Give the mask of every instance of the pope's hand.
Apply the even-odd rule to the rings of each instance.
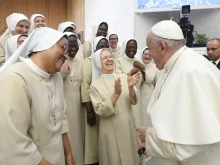
[[[145,67],[141,62],[137,61],[135,61],[133,65],[135,66],[133,67],[136,67],[140,69],[141,70],[145,69]]]
[[[139,138],[141,142],[141,143],[145,143],[145,139],[146,135],[147,127],[146,127],[140,126],[142,127],[138,127],[136,130],[138,133]]]
[[[139,149],[143,149],[141,148],[145,149],[144,154],[144,155],[148,155],[147,154],[145,143],[140,143],[140,144],[137,149],[136,151],[138,154]]]

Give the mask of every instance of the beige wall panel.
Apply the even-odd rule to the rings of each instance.
[[[7,25],[5,20],[7,16],[14,12],[21,13],[25,14],[29,19],[32,14],[34,14],[39,13],[44,15],[46,17],[47,21],[47,26],[57,29],[59,23],[65,21],[66,21],[66,8],[67,4],[66,0],[0,0],[0,29],[4,29],[2,28]]]

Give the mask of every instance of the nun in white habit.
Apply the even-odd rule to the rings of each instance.
[[[92,80],[92,61],[91,56],[90,56],[85,59],[84,60],[82,66],[82,72],[81,93],[81,98],[83,105],[83,111],[85,118],[84,125],[85,131],[84,129],[85,137],[85,148],[84,163],[87,164],[91,164],[96,163],[99,161],[98,156],[98,131],[99,123],[98,125],[99,120],[93,109],[90,96],[90,87]],[[92,48],[94,52],[100,49],[105,48],[109,48],[108,41],[105,37],[101,36],[95,38],[93,47]]]
[[[121,53],[121,46],[118,45],[118,40],[119,42],[118,36],[116,32],[112,32],[108,33],[107,39],[109,40],[109,47],[113,54],[116,60],[117,59],[118,59]]]
[[[99,147],[99,163],[102,165],[138,165],[138,156],[135,152],[137,143],[137,138],[135,130],[133,117],[132,114],[132,109],[131,105],[137,103],[137,98],[135,86],[134,86],[139,80],[141,73],[139,72],[131,76],[131,71],[128,75],[124,74],[115,74],[114,57],[109,49],[101,49],[92,54],[92,68],[93,72],[92,79],[91,92],[90,94],[94,109],[96,113],[100,116],[98,145]]]
[[[1,159],[1,164],[9,165],[20,164],[37,165],[35,164],[62,165],[70,165],[74,164],[74,160],[71,151],[67,134],[68,129],[68,121],[66,115],[65,106],[63,98],[63,81],[59,72],[65,60],[65,54],[68,48],[68,42],[64,34],[50,28],[43,27],[34,30],[21,46],[17,49],[13,55],[0,70],[0,91],[5,94],[0,96],[0,110],[1,108],[0,123],[1,138],[0,145],[0,150],[4,152],[4,158]],[[20,58],[22,60],[18,62]]]
[[[73,33],[77,36],[74,32],[74,25],[76,25],[72,22],[63,22],[61,23],[60,23],[58,27],[58,31],[63,32],[61,33],[69,32]],[[79,49],[76,56],[78,57],[76,58],[80,58],[81,63],[82,62],[84,58],[83,49],[83,45],[82,45],[80,40],[77,38],[78,40],[79,45]]]
[[[84,58],[89,57],[92,53],[92,48],[93,42],[95,38],[96,37],[101,36],[106,37],[108,32],[108,24],[106,22],[102,22],[97,26],[98,25],[93,26],[92,32],[92,36],[86,41],[84,42],[83,46]]]
[[[137,41],[133,38],[128,38],[123,42],[123,46],[121,51],[121,55],[120,56],[116,62],[116,73],[122,73],[127,74],[135,67],[135,63],[137,60],[137,62],[143,69],[140,69],[141,72],[144,72],[144,66],[141,63],[135,56],[137,52]],[[139,102],[131,108],[133,108],[133,113],[135,121],[135,126],[137,127],[141,126],[141,102]],[[143,80],[142,75],[138,83],[135,85],[138,91],[138,97],[140,97],[140,88],[143,82]]]
[[[46,25],[46,19],[44,15],[40,14],[33,14],[30,19],[31,24],[30,28],[30,32],[28,33],[30,33],[35,29],[41,27],[45,27]]]
[[[58,31],[63,33],[66,32],[70,32],[74,33],[74,28],[72,24],[70,23],[72,22],[63,22],[59,24],[58,27]]]
[[[160,72],[157,67],[149,53],[148,47],[146,47],[142,49],[141,54],[141,62],[142,60],[144,67],[145,65],[145,79],[140,89],[141,106],[142,112],[141,117],[142,115],[142,120],[141,125],[144,126],[151,126],[151,123],[149,115],[147,113],[147,107],[150,100],[152,94],[154,90]]]
[[[74,156],[76,164],[79,165],[83,165],[83,147],[84,149],[83,143],[83,139],[82,114],[82,106],[80,96],[80,89],[82,77],[81,72],[81,66],[83,58],[79,57],[78,55],[79,48],[78,39],[74,33],[69,32],[65,32],[65,33],[68,37],[69,45],[69,49],[66,55],[67,55],[67,59],[63,65],[61,70],[61,74],[63,78],[64,88],[64,98],[66,103],[67,119],[68,117],[69,127],[68,135],[71,147],[72,152]],[[69,72],[64,69],[64,65],[68,65],[65,68],[69,68]]]
[[[7,61],[11,56],[24,41],[28,36],[23,34],[19,34],[17,35],[12,36],[7,40],[6,47],[6,53],[5,60]]]
[[[6,43],[9,37],[14,35],[21,34],[28,34],[30,26],[30,22],[28,18],[24,15],[19,13],[14,13],[10,15],[6,18],[6,21],[8,28],[4,34],[0,37],[0,67],[5,61],[5,49]],[[21,25],[22,27],[22,28],[20,27]]]

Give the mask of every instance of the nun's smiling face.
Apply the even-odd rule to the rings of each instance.
[[[76,55],[79,49],[79,46],[78,41],[76,37],[72,35],[70,35],[69,38],[69,47],[68,51],[69,55],[70,58],[74,58]]]
[[[127,41],[129,42],[127,43],[125,52],[128,57],[130,58],[134,58],[134,57],[137,52],[137,42],[134,40],[129,40],[131,41]]]
[[[145,49],[143,53],[142,60],[144,64],[149,64],[152,60],[152,58],[149,54],[149,50],[147,49]]]
[[[103,25],[99,26],[99,28],[98,28],[96,36],[102,36],[106,37],[107,36],[108,28],[105,24],[101,24]]]
[[[113,34],[110,36],[109,37],[109,41],[110,47],[114,49],[117,48],[118,40],[118,39],[117,35]]]
[[[98,43],[96,47],[96,51],[100,49],[107,48],[109,48],[109,45],[108,40],[103,38],[104,39],[101,39]]]
[[[11,31],[12,35],[23,34],[28,34],[28,33],[30,29],[30,24],[26,21],[23,20],[23,21],[18,22],[18,23],[13,31]]]
[[[34,28],[45,27],[46,26],[46,22],[44,18],[40,16],[39,16],[35,18],[34,21]]]
[[[100,58],[102,67],[101,71],[102,69],[102,73],[106,74],[110,74],[114,72],[114,57],[110,51],[108,50],[103,50],[101,53]]]
[[[22,44],[27,37],[27,36],[22,35],[18,38],[17,43],[17,48]]]
[[[68,42],[66,38],[64,37],[63,37],[53,46],[49,49],[45,51],[47,51],[47,53],[44,58],[46,64],[47,70],[48,73],[53,74],[60,71],[63,63],[64,63],[66,59],[65,54],[68,50]]]

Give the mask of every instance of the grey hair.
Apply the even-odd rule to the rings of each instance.
[[[159,43],[157,42],[161,41],[165,42],[168,47],[173,48],[179,48],[183,46],[183,44],[184,46],[186,42],[185,39],[178,40],[168,39],[163,38],[158,36],[153,33],[150,34],[152,34],[151,37],[153,43]]]

